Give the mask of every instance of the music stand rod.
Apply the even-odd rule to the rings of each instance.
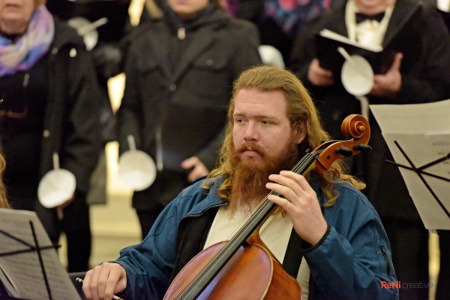
[[[37,252],[41,268],[43,274],[44,280],[46,287],[48,293],[49,299],[52,299],[51,291],[48,280],[47,275],[45,269],[43,260],[41,250],[39,247],[39,245],[35,231],[34,226],[32,221],[30,220],[29,222],[32,233],[33,238],[36,246],[36,252]]]

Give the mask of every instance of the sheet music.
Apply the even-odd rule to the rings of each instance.
[[[0,209],[0,279],[13,297],[27,299],[49,299],[49,297],[37,251],[31,251],[25,252],[25,250],[30,250],[35,244],[30,225],[30,221],[33,224],[37,239],[40,248],[46,248],[41,250],[42,258],[51,293],[52,299],[80,299],[79,295],[72,283],[67,272],[62,265],[59,259],[55,249],[51,247],[51,242],[40,221],[34,212],[9,209]],[[7,253],[11,253],[11,255],[1,256]],[[23,254],[16,252],[24,250]]]
[[[447,156],[450,152],[450,100],[446,100],[432,103],[408,105],[371,105],[370,107],[382,131],[383,136],[387,143],[396,163],[408,167],[413,167],[394,142],[397,142],[411,161],[415,168],[419,168],[439,159]],[[450,230],[450,219],[446,212],[450,212],[450,162],[450,158],[439,163],[422,170],[421,177],[415,171],[400,167],[400,171],[415,205],[426,228],[430,230]],[[437,179],[429,174],[442,177]]]

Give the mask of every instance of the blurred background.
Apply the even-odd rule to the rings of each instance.
[[[92,267],[103,261],[112,260],[117,258],[121,249],[127,246],[140,242],[140,234],[139,223],[136,214],[131,206],[131,199],[132,191],[123,184],[118,177],[118,142],[109,142],[107,146],[106,154],[108,175],[107,188],[107,204],[91,205],[91,222],[93,238],[93,245],[90,263]],[[119,107],[123,92],[125,80],[124,74],[120,74],[108,80],[108,86],[113,108],[115,111]],[[439,259],[440,255],[438,245],[438,236],[435,234],[430,234],[430,265],[431,283],[436,287],[436,280],[439,270]],[[142,12],[143,6],[145,0],[132,0],[129,10],[130,18],[132,25],[137,25]],[[59,251],[62,263],[66,265],[65,256],[65,239],[62,235],[61,243],[61,247]],[[430,299],[434,299],[435,288],[430,288]]]

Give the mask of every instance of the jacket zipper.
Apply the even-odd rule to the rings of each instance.
[[[391,270],[390,262],[389,261],[386,250],[384,246],[381,246],[380,248],[386,263],[387,269],[387,274],[390,280],[393,281],[393,280],[390,274]]]

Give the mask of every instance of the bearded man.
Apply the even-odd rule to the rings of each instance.
[[[276,259],[287,269],[292,269],[292,260],[287,263],[285,258],[294,256],[301,259],[290,274],[297,280],[301,287],[303,299],[397,299],[396,277],[390,254],[390,244],[377,213],[359,189],[365,187],[362,183],[343,173],[340,163],[336,162],[322,175],[312,172],[304,176],[290,170],[306,153],[309,148],[313,149],[329,138],[328,134],[323,130],[314,104],[302,84],[291,72],[274,67],[260,66],[245,70],[235,82],[231,101],[229,105],[227,130],[221,150],[219,166],[206,177],[197,181],[183,191],[165,209],[142,243],[124,249],[116,261],[103,263],[87,273],[84,280],[83,289],[87,299],[111,299],[115,294],[126,299],[162,299],[174,277],[198,253],[214,244],[231,239],[234,233],[241,228],[264,198],[279,206],[263,224],[259,232],[261,239]],[[300,247],[290,247],[292,236],[301,238]],[[244,298],[248,298],[248,290],[243,289],[240,293]],[[284,290],[286,296],[294,291]],[[255,287],[249,283],[248,287],[251,291]]]

